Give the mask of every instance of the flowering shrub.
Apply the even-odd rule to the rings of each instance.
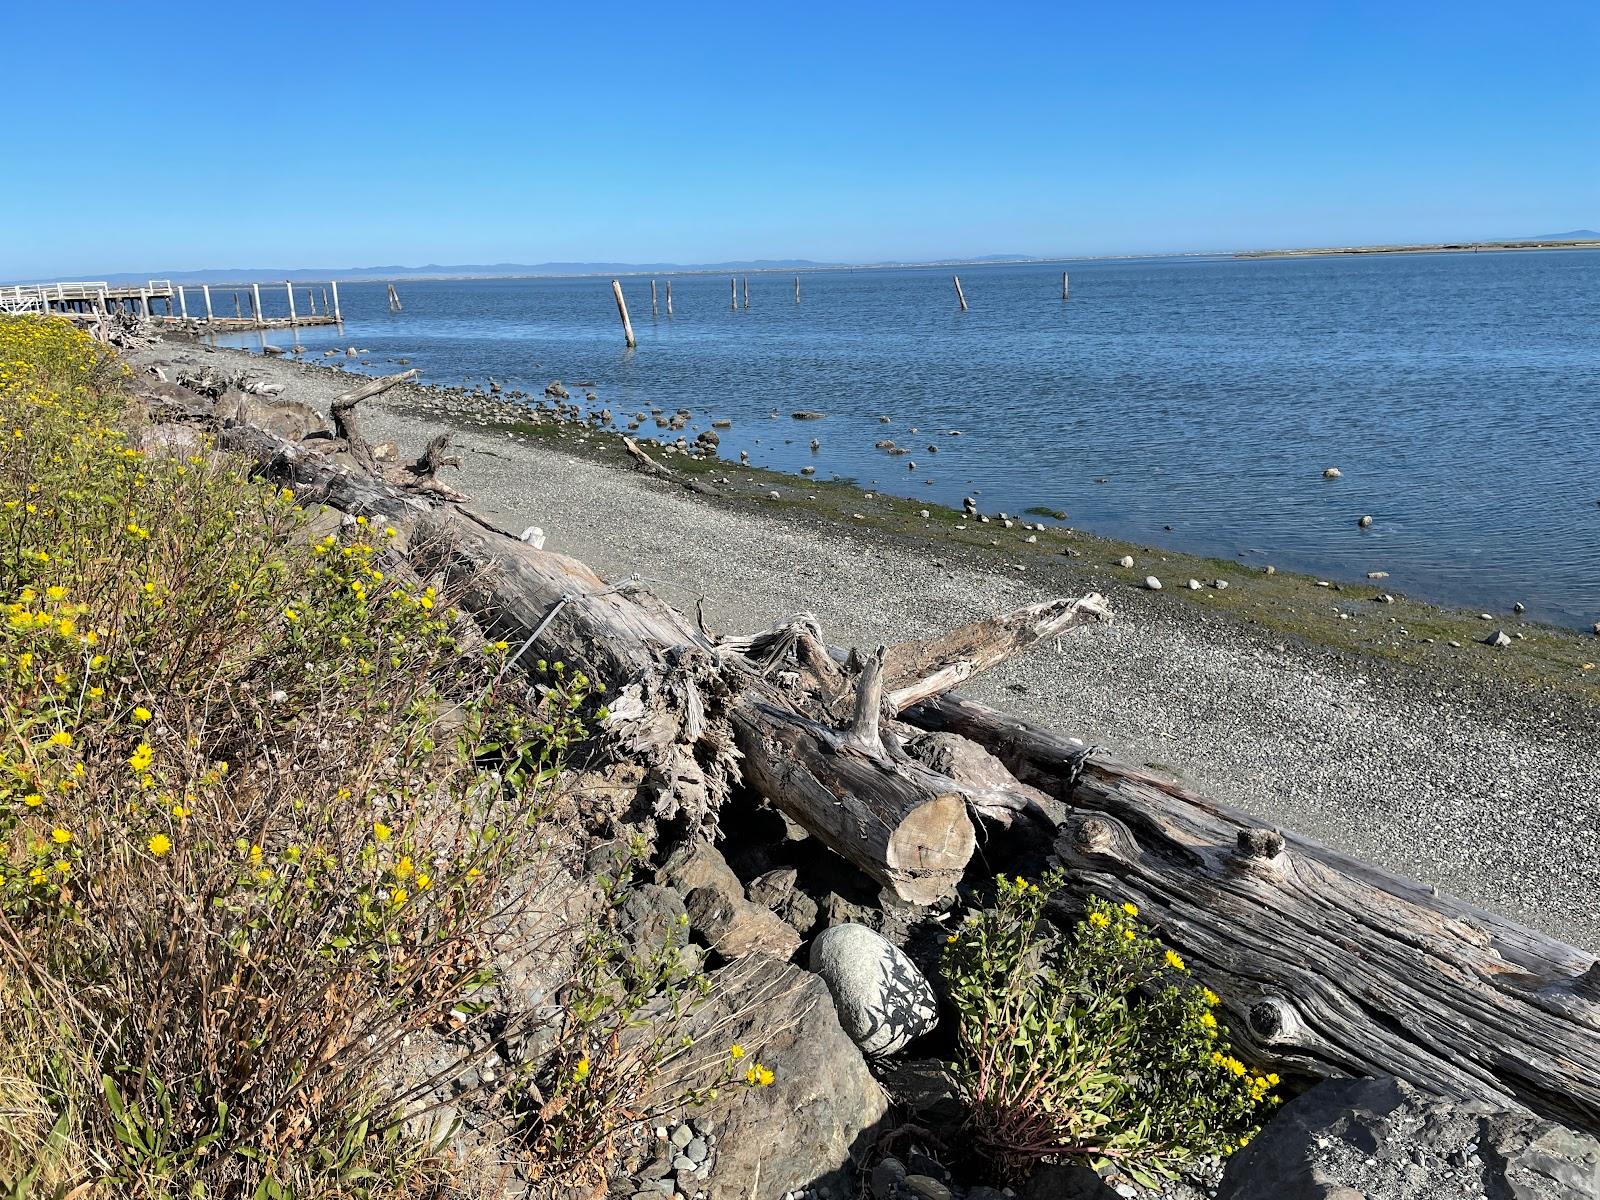
[[[24,1065],[35,1115],[9,1127],[0,1113],[0,1180],[56,1157],[62,1179],[102,1179],[116,1195],[297,1196],[405,1191],[427,1173],[422,1160],[395,1151],[394,1119],[374,1081],[405,1036],[465,1007],[487,976],[484,926],[498,884],[542,852],[540,822],[567,746],[582,739],[596,684],[563,670],[534,692],[504,680],[505,643],[463,654],[460,618],[434,589],[408,577],[393,530],[358,521],[315,533],[291,494],[256,485],[221,455],[146,453],[130,438],[114,362],[63,320],[0,319],[0,1035],[37,1050]]]
[[[956,1072],[980,1146],[1008,1173],[1019,1178],[1039,1159],[1079,1157],[1096,1164],[1109,1160],[1147,1184],[1199,1154],[1229,1154],[1252,1138],[1277,1076],[1252,1073],[1230,1052],[1225,1028],[1216,1017],[1217,996],[1188,977],[1185,961],[1145,930],[1135,906],[1091,899],[1082,921],[1066,936],[1042,919],[1044,905],[1061,878],[1052,874],[1038,884],[999,877],[994,908],[969,918],[947,941],[942,970],[959,1017]]]

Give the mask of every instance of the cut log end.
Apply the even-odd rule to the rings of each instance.
[[[918,904],[929,904],[949,894],[960,878],[975,849],[975,832],[967,813],[966,801],[960,793],[950,792],[932,798],[906,813],[889,838],[885,859],[896,893],[904,900]]]

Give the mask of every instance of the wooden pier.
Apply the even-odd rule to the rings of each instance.
[[[265,316],[261,284],[174,284],[169,280],[149,280],[142,284],[112,285],[106,282],[64,282],[40,284],[0,285],[0,313],[53,313],[71,316],[96,316],[119,312],[156,323],[203,332],[228,332],[342,324],[337,281],[315,285],[286,281],[268,286],[269,298],[280,285],[286,302],[286,316]],[[223,298],[232,295],[233,316],[216,312]],[[301,292],[303,308],[297,308],[296,291]],[[197,306],[190,312],[191,296]]]

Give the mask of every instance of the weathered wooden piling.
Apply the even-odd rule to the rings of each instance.
[[[801,281],[798,275],[794,278],[794,302],[799,305],[801,298]]]
[[[734,311],[738,310],[738,282],[736,277],[730,277],[730,309]]]
[[[214,320],[212,301],[209,286],[208,284],[201,284],[206,314],[206,319],[208,323]]]
[[[744,297],[744,307],[747,311],[750,306],[750,297],[748,276],[745,276],[743,281]]]
[[[402,311],[402,306],[395,285],[391,282],[388,286],[388,298],[390,311],[395,312]]]
[[[657,281],[652,278],[651,283],[652,311],[652,317],[658,315]]]
[[[1061,300],[1066,301],[1069,297],[1069,281],[1067,272],[1063,271],[1062,275],[1061,294]]]
[[[666,284],[666,312],[669,317],[673,315],[672,294],[672,283],[669,279]]]
[[[955,290],[959,301],[960,307],[963,312],[968,311],[968,305],[966,301],[959,276],[953,276]]]
[[[179,303],[180,316],[186,319],[188,315],[187,311],[186,298],[183,285],[178,285],[176,291]]]
[[[258,321],[262,320],[264,316],[261,303],[259,286],[258,282],[251,285],[252,303],[252,318]]]
[[[625,335],[627,347],[631,349],[636,347],[636,340],[629,316],[620,280],[612,279],[611,285]]]
[[[236,313],[236,319],[242,319],[241,299],[239,291],[234,291],[233,296]]]
[[[294,299],[294,290],[291,282],[285,280],[286,293],[289,321],[292,326],[296,322],[297,318]]]
[[[342,323],[342,318],[341,314],[338,294],[337,281],[335,280],[330,282],[332,296],[333,312],[336,321]]]

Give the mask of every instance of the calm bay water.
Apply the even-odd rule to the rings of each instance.
[[[640,344],[625,350],[606,278],[399,282],[403,312],[390,314],[381,282],[341,285],[345,329],[303,328],[298,338],[314,358],[331,345],[365,347],[375,373],[407,357],[429,383],[500,382],[538,395],[549,380],[587,381],[613,414],[690,408],[689,436],[723,416],[722,454],[790,472],[806,466],[877,489],[953,506],[977,490],[983,511],[1064,510],[1073,526],[1132,540],[1342,578],[1389,570],[1388,590],[1495,611],[1522,600],[1534,616],[1584,628],[1600,618],[1600,443],[1591,406],[1600,395],[1600,251],[1251,260],[1191,259],[1070,263],[1071,301],[1060,301],[1060,265],[967,267],[960,270],[971,311],[959,312],[948,269],[804,272],[801,303],[793,302],[793,274],[751,274],[751,308],[730,311],[728,277],[673,275],[674,317],[651,317],[648,279],[623,279]],[[903,458],[872,448],[885,437],[913,450]],[[268,315],[284,305],[281,287],[266,291]],[[790,412],[820,409],[825,419],[796,423]],[[259,347],[255,334],[225,340]]]

